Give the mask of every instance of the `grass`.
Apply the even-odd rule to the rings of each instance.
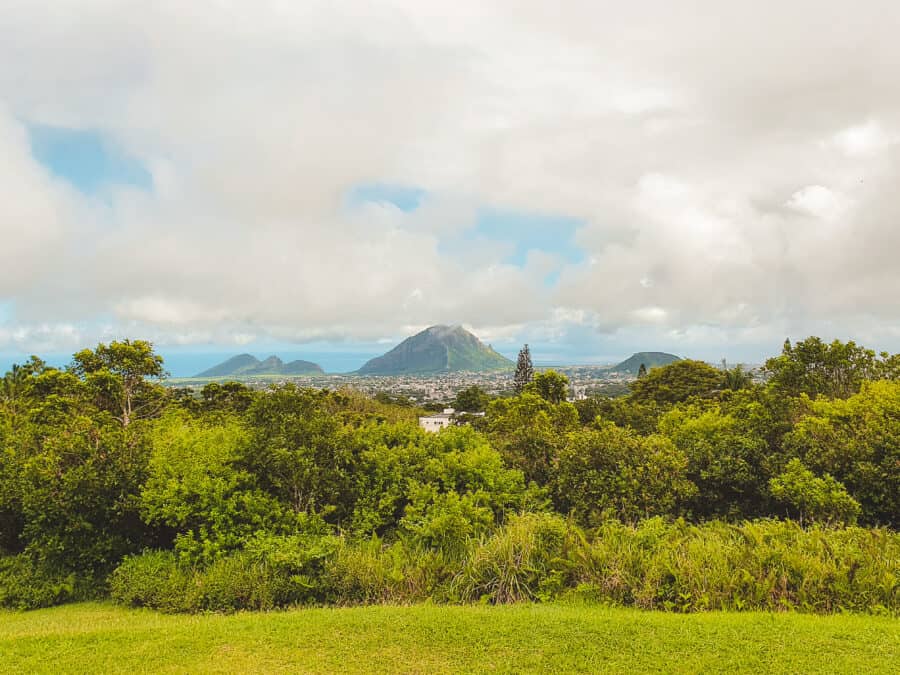
[[[442,607],[433,606],[314,609],[227,615],[165,615],[147,610],[131,610],[105,604],[80,604],[22,613],[0,611],[0,672],[292,672],[429,673],[452,672],[785,672],[900,672],[900,619],[855,615],[818,616],[784,613],[714,613],[683,615],[578,605],[538,605]]]

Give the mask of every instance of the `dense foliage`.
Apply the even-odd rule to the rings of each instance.
[[[265,608],[302,603],[354,603],[419,600],[508,602],[573,594],[654,609],[795,608],[813,611],[858,610],[900,612],[900,489],[900,370],[897,357],[810,337],[766,363],[767,382],[756,382],[742,370],[722,371],[692,360],[649,369],[622,398],[567,402],[568,380],[553,371],[522,378],[519,394],[494,400],[475,386],[456,396],[460,410],[486,414],[433,435],[417,426],[418,411],[405,399],[279,386],[259,392],[237,383],[213,383],[196,392],[165,389],[163,363],[146,341],[123,341],[77,353],[68,369],[51,368],[35,357],[0,379],[0,605],[34,607],[111,593],[119,601],[177,611]]]

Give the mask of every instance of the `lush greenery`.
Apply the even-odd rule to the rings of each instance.
[[[259,614],[168,616],[146,611],[130,611],[105,605],[81,604],[23,614],[0,613],[0,672],[60,673],[201,672],[407,673],[500,672],[639,672],[894,673],[900,654],[896,619],[855,615],[815,616],[792,614],[714,613],[685,616],[571,604],[447,607],[430,606],[315,609]]]
[[[0,380],[0,606],[37,607],[109,595],[122,603],[174,611],[262,609],[302,604],[355,604],[392,602],[499,603],[576,597],[621,605],[678,611],[725,609],[796,609],[813,612],[860,611],[900,615],[900,461],[900,389],[898,357],[810,337],[766,362],[766,382],[756,382],[739,368],[727,372],[687,359],[647,371],[623,398],[566,402],[567,379],[551,370],[522,380],[520,394],[492,400],[476,388],[458,393],[465,410],[487,412],[435,435],[420,430],[409,401],[283,386],[260,391],[235,383],[210,383],[199,392],[165,389],[163,362],[145,341],[123,341],[77,353],[66,370],[51,368],[35,357]]]

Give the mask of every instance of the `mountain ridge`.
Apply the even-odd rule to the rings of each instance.
[[[230,358],[223,362],[196,375],[195,377],[230,377],[260,375],[297,375],[324,374],[323,369],[316,363],[299,359],[286,363],[276,355],[268,356],[264,361],[245,353]]]

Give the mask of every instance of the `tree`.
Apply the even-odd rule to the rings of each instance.
[[[156,415],[162,410],[164,399],[164,392],[147,379],[159,380],[166,376],[162,357],[153,352],[152,344],[143,340],[127,340],[113,341],[108,345],[100,343],[95,350],[86,349],[75,353],[70,370],[85,381],[95,393],[98,406],[111,412],[115,415],[123,427],[127,427],[134,419]]]
[[[290,511],[271,496],[258,488],[255,476],[237,466],[249,442],[249,433],[233,419],[219,418],[213,426],[201,423],[182,413],[172,412],[156,422],[151,436],[152,446],[147,479],[141,493],[141,511],[146,522],[157,527],[171,528],[174,532],[174,546],[180,556],[190,562],[208,562],[223,554],[242,546],[258,531],[289,533]]]
[[[769,377],[769,386],[783,395],[796,397],[805,394],[814,399],[819,396],[831,398],[847,398],[858,392],[863,381],[892,377],[896,368],[896,360],[884,353],[876,357],[875,352],[857,345],[852,341],[845,343],[835,340],[829,344],[816,337],[810,337],[793,346],[786,339],[781,355],[767,360],[764,369]]]
[[[598,424],[595,428],[572,433],[560,453],[555,487],[557,506],[564,511],[572,511],[586,525],[598,525],[609,515],[631,522],[650,516],[671,514],[679,502],[695,493],[697,488],[687,479],[688,459],[668,438],[657,435],[642,437],[633,430],[621,428],[607,422]]]
[[[647,375],[647,369],[645,364],[641,363],[638,370],[637,377],[639,379],[641,379]]]
[[[514,379],[514,388],[517,393],[521,393],[532,380],[534,376],[534,371],[530,353],[529,345],[525,344],[518,354],[517,364]]]
[[[631,400],[643,403],[653,401],[659,404],[675,404],[696,396],[701,397],[709,397],[722,387],[723,376],[720,371],[701,361],[689,360],[680,360],[661,367],[651,369],[646,376],[631,383]]]
[[[256,396],[250,387],[238,382],[225,382],[221,384],[213,382],[205,385],[201,390],[200,394],[203,411],[220,411],[240,413],[246,412]]]
[[[844,486],[827,473],[821,479],[804,466],[800,459],[794,458],[787,465],[784,472],[769,481],[770,490],[774,498],[788,506],[798,518],[801,525],[806,521],[847,524],[854,524],[860,511],[860,504],[850,496]]]
[[[867,524],[878,524],[896,527],[900,522],[900,382],[890,381],[864,382],[860,392],[846,399],[801,399],[805,414],[784,437],[783,445],[786,455],[800,458],[805,466],[819,474],[829,474],[842,483],[861,506],[861,519]]]
[[[490,397],[482,388],[477,385],[473,385],[469,387],[461,390],[457,394],[453,406],[456,411],[463,412],[483,412],[490,401]]]
[[[564,444],[567,433],[576,430],[579,425],[578,412],[571,403],[552,404],[529,390],[519,396],[508,398],[498,398],[491,402],[487,412],[488,432],[494,447],[498,449],[509,464],[523,471],[527,481],[535,481],[538,485],[546,486],[550,481],[559,449]]]
[[[533,381],[526,386],[526,391],[532,391],[541,396],[545,400],[554,404],[558,404],[566,401],[569,381],[565,375],[549,370],[534,376]]]
[[[271,390],[255,399],[247,414],[252,433],[239,466],[255,474],[261,488],[274,495],[297,513],[315,514],[338,521],[346,514],[352,482],[351,469],[352,453],[338,415],[330,411],[331,395],[327,392],[286,385]]]
[[[700,490],[690,504],[693,515],[698,518],[713,517],[743,518],[766,514],[767,500],[767,482],[771,474],[767,472],[767,444],[748,423],[722,411],[718,406],[706,409],[698,405],[675,407],[659,421],[659,432],[668,437],[688,458],[688,477]]]
[[[733,368],[724,370],[724,380],[722,385],[722,389],[736,391],[749,388],[753,385],[752,375],[748,372],[744,371],[742,365],[738,365]]]

